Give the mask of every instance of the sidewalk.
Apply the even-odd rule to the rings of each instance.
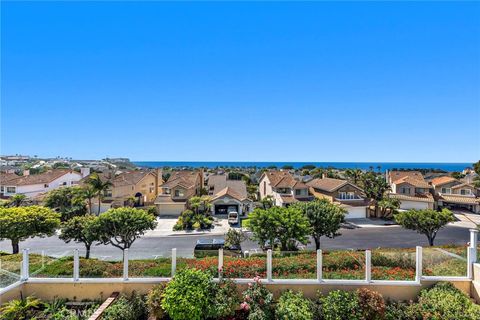
[[[358,218],[356,219],[347,219],[345,223],[345,227],[348,228],[354,229],[359,228],[373,228],[386,227],[399,226],[393,221],[386,220],[375,218]]]

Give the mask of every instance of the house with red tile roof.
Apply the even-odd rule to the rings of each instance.
[[[389,194],[389,197],[397,199],[400,201],[400,210],[419,209],[434,209],[434,198],[432,194],[432,186],[427,182],[419,171],[389,171],[386,175],[387,182],[390,184],[391,190]]]
[[[236,211],[240,215],[246,215],[252,210],[252,201],[248,197],[246,183],[242,180],[234,180],[228,179],[228,174],[216,174],[208,176],[207,187],[208,193],[212,198],[212,215],[226,214],[230,211]]]
[[[452,177],[448,176],[441,176],[434,179],[430,182],[434,190],[435,199],[439,208],[460,209],[465,209],[476,213],[480,213],[480,191],[472,184],[463,182]]]
[[[346,180],[327,178],[314,179],[306,183],[309,188],[310,193],[316,198],[322,199],[326,199],[331,202],[339,205],[344,208],[347,212],[345,219],[366,218],[367,216],[367,211],[370,204],[370,200],[365,195],[363,190],[354,184]]]

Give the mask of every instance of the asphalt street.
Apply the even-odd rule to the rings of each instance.
[[[374,227],[341,230],[342,235],[333,239],[326,238],[322,239],[321,244],[322,249],[371,249],[381,247],[403,247],[428,246],[427,238],[423,235],[397,226]],[[193,249],[197,240],[201,238],[222,238],[222,236],[204,235],[176,235],[172,236],[144,237],[137,239],[129,251],[130,258],[145,258],[166,257],[170,256],[172,248],[177,248],[177,256],[189,257],[193,255]],[[43,252],[51,256],[59,256],[72,255],[73,249],[78,248],[81,254],[85,251],[83,245],[71,242],[67,244],[55,236],[45,238],[32,238],[20,243],[20,249],[29,248],[31,252],[39,253]],[[466,244],[469,240],[469,228],[450,225],[438,232],[435,244]],[[121,259],[121,250],[109,245],[92,246],[91,256],[107,260]],[[243,250],[251,250],[259,247],[255,242],[248,240],[242,244]],[[11,252],[11,245],[9,241],[0,241],[0,251]],[[307,248],[314,248],[314,244],[310,243]]]

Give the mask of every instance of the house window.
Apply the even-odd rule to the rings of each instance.
[[[441,193],[447,194],[451,194],[451,188],[443,188],[445,187],[441,188]]]
[[[44,184],[44,188],[48,188],[50,186],[48,184]]]
[[[67,184],[66,180],[65,182],[62,183],[62,185],[66,186]]]
[[[425,193],[425,189],[423,188],[418,188],[416,189],[416,193],[422,194],[420,193]]]
[[[266,183],[264,180],[263,187],[263,193],[266,194]]]
[[[470,189],[461,189],[460,192],[461,195],[470,195],[472,194]]]
[[[303,195],[303,189],[295,189],[295,195],[298,196]]]
[[[184,196],[184,194],[182,190],[176,189],[175,192],[175,197],[180,197]]]
[[[348,200],[356,199],[355,198],[355,193],[353,192],[339,192],[339,199]]]
[[[6,187],[7,194],[8,193],[16,193],[16,187]]]
[[[0,192],[4,192],[4,186],[1,186],[0,188]]]
[[[404,187],[400,188],[400,193],[403,194],[410,194],[410,188],[409,188]]]

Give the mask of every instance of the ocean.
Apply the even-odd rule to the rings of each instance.
[[[132,161],[135,165],[143,167],[155,168],[160,167],[187,168],[186,167],[194,168],[207,167],[205,168],[228,167],[255,167],[260,168],[274,166],[280,168],[286,165],[290,165],[296,168],[300,168],[306,165],[314,165],[318,167],[328,168],[329,167],[340,169],[355,168],[366,170],[372,167],[376,170],[379,166],[383,172],[384,170],[399,169],[437,169],[451,172],[452,171],[461,171],[467,167],[472,167],[472,163],[407,163],[401,162],[397,163],[393,162],[221,162],[204,162],[200,161],[196,162],[180,161]]]

